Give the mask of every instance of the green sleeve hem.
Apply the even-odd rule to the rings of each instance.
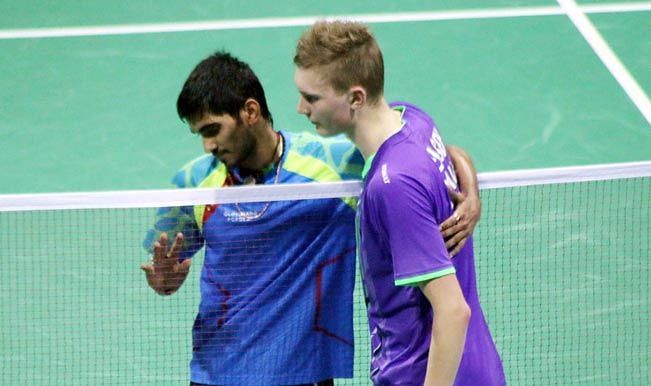
[[[394,282],[396,286],[416,286],[423,282],[438,278],[444,276],[456,273],[455,267],[450,267],[445,269],[429,273],[411,277],[400,279],[395,280]]]

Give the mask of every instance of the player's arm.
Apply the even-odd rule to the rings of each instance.
[[[171,295],[179,289],[187,277],[191,263],[191,259],[180,260],[179,258],[184,241],[184,237],[182,233],[177,234],[171,246],[170,247],[167,233],[163,232],[160,236],[159,240],[155,241],[153,247],[153,254],[152,261],[148,264],[142,264],[141,268],[145,273],[148,284],[157,293],[161,295]]]
[[[451,274],[428,281],[420,286],[421,290],[432,306],[434,315],[426,376],[424,386],[452,385],[457,373],[464,347],[467,328],[469,322],[471,311],[465,300],[455,274]]]
[[[193,207],[172,207],[170,208],[159,208],[156,215],[156,220],[152,229],[148,230],[143,241],[143,247],[151,256],[150,262],[141,264],[141,268],[145,273],[148,284],[160,295],[169,295],[177,291],[186,278],[191,262],[192,257],[203,245],[204,240],[195,220]],[[170,237],[175,237],[171,241]]]
[[[193,206],[181,206],[177,207],[162,207],[157,210],[153,227],[147,231],[142,247],[152,256],[150,262],[139,265],[146,275],[147,284],[157,293],[161,295],[170,295],[177,291],[185,280],[189,271],[192,256],[203,246],[204,240],[195,218]],[[195,187],[191,174],[195,163],[203,158],[198,158],[187,165],[174,176],[172,183],[178,188]],[[171,246],[170,245],[169,236],[175,236]]]
[[[398,285],[418,285],[432,308],[434,317],[428,362],[427,380],[426,385],[451,385],[457,372],[465,341],[465,336],[470,316],[470,311],[457,280],[453,266],[449,259],[444,240],[438,230],[439,226],[431,210],[432,205],[447,205],[447,201],[438,195],[432,193],[434,183],[443,183],[434,179],[433,166],[427,157],[412,165],[413,169],[395,171],[388,169],[390,183],[373,185],[374,190],[369,192],[367,209],[376,214],[380,231],[385,233],[388,240],[393,265],[394,283]],[[428,277],[432,280],[426,281],[418,277]]]
[[[455,146],[447,145],[446,149],[451,159],[454,166],[459,184],[460,192],[458,193],[452,190],[448,190],[452,199],[455,204],[455,212],[439,226],[443,236],[446,241],[446,246],[451,256],[456,255],[464,246],[468,238],[472,233],[481,215],[481,204],[476,171],[471,158],[462,148]]]

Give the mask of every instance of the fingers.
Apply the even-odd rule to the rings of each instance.
[[[468,238],[464,238],[449,252],[451,258],[455,257],[463,248],[465,246],[467,239]]]
[[[190,267],[192,262],[192,259],[186,259],[177,265],[177,272],[181,273],[185,273],[189,272]]]
[[[176,236],[170,248],[169,243],[169,239],[166,233],[161,233],[159,240],[154,243],[153,252],[153,259],[154,266],[160,268],[164,266],[170,269],[173,264],[177,263],[184,241],[183,234],[179,232]]]
[[[179,232],[176,236],[170,251],[168,255],[168,257],[172,257],[176,259],[178,259],[178,257],[181,251],[183,245],[184,239],[183,234]]]
[[[458,244],[462,240],[467,238],[468,234],[466,231],[462,230],[445,239],[446,244],[446,248],[449,250],[454,246]]]
[[[157,285],[156,280],[156,274],[154,266],[150,264],[146,264],[142,263],[140,267],[142,271],[144,271],[148,285],[152,288],[156,288]]]
[[[449,218],[444,221],[444,222],[440,224],[439,229],[442,233],[447,229],[452,226],[454,225],[454,223],[453,219]]]
[[[169,239],[167,233],[163,232],[160,236],[159,240],[154,243],[153,250],[153,260],[155,264],[159,264],[164,262],[170,260],[176,261],[182,249],[183,244],[184,240],[183,234],[179,232],[176,236],[172,245],[170,249],[169,244]]]
[[[468,235],[472,233],[469,229],[467,221],[461,220],[458,214],[455,211],[450,218],[445,221],[450,223],[448,224],[453,224],[440,231],[445,241],[446,249],[448,250],[450,257],[453,257],[462,249],[466,242]]]
[[[446,219],[440,226],[439,228],[444,238],[446,238],[458,232],[464,228],[463,223],[459,223],[462,219],[463,215],[460,216],[457,211],[454,211],[451,216]]]
[[[184,240],[182,232],[177,234],[171,247],[169,247],[169,239],[167,233],[163,232],[153,246],[153,254],[151,263],[144,263],[140,265],[141,270],[145,272],[148,284],[152,288],[159,294],[168,295],[176,291],[180,286],[184,280],[189,270],[191,263],[191,258],[180,262],[179,258]]]
[[[144,263],[140,265],[141,270],[142,270],[147,274],[152,274],[154,273],[154,269],[153,265]]]
[[[463,232],[459,232],[452,237],[446,240],[446,248],[451,258],[455,256],[455,255],[459,253],[466,243],[468,238],[467,233]]]
[[[153,247],[153,262],[158,263],[162,262],[166,256],[167,252],[168,238],[167,233],[163,232],[160,236],[158,241],[155,241]]]

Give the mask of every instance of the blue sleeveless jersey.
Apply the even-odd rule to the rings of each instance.
[[[201,273],[201,301],[193,329],[193,352],[190,364],[191,380],[198,383],[228,385],[285,385],[311,383],[330,378],[352,377],[353,356],[352,296],[354,283],[355,265],[354,214],[356,201],[349,198],[214,205],[160,209],[155,227],[148,232],[144,245],[149,251],[161,232],[184,232],[185,238],[182,259],[190,258],[205,245],[205,258]],[[283,132],[285,147],[278,177],[276,168],[266,171],[263,184],[284,183],[324,182],[359,179],[364,161],[350,142],[341,137],[326,139],[305,133],[297,134]],[[187,164],[172,180],[179,187],[217,187],[233,184],[234,177],[213,155],[206,155]]]

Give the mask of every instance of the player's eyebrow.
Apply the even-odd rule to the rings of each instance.
[[[195,134],[197,134],[203,136],[213,136],[217,134],[221,128],[221,124],[217,122],[211,122],[213,123],[208,123],[202,126],[195,130],[190,130]]]
[[[217,129],[221,128],[221,124],[214,122],[216,123],[210,123],[203,126],[199,128],[198,132],[201,133],[207,130],[216,128]]]
[[[318,95],[314,94],[299,90],[299,92],[307,102],[313,102],[319,99],[321,97]]]

